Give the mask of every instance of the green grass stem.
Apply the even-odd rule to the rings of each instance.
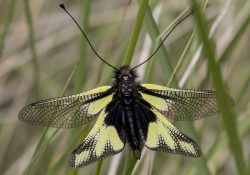
[[[247,174],[247,170],[246,165],[244,161],[242,147],[239,137],[234,113],[228,101],[228,97],[225,91],[224,85],[219,66],[216,62],[216,57],[212,47],[212,44],[208,37],[207,26],[207,25],[204,20],[204,17],[202,13],[201,8],[197,1],[196,0],[192,0],[192,2],[195,12],[195,17],[197,24],[199,33],[202,40],[204,44],[204,51],[207,57],[208,63],[208,67],[211,72],[214,88],[215,86],[217,98],[220,110],[222,114],[223,121],[229,140],[229,141],[233,155],[234,155],[239,174],[243,175]]]
[[[156,41],[154,45],[155,47],[156,48],[161,41],[160,37],[160,33],[156,23],[154,19],[151,11],[148,5],[145,17],[145,22],[147,29],[149,33],[149,35],[152,41]],[[158,51],[154,57],[158,58],[159,56],[159,60],[162,70],[165,74],[165,77],[167,81],[170,77],[173,71],[173,69],[167,51],[163,45]],[[176,82],[174,78],[173,83],[174,85]],[[146,72],[149,71],[151,72],[150,68],[149,70],[146,70]]]
[[[101,169],[103,162],[103,160],[99,160],[101,161],[98,161],[95,175],[100,175],[101,173]]]
[[[81,37],[79,47],[80,45],[80,51],[79,55],[78,64],[79,65],[75,75],[76,76],[75,81],[75,91],[76,93],[80,93],[83,88],[84,82],[85,82],[87,65],[86,64],[87,53],[88,44],[85,38],[83,37]],[[89,28],[89,21],[90,9],[91,1],[89,0],[83,0],[82,3],[83,10],[82,11],[82,27],[85,32],[88,32]]]
[[[35,45],[36,44],[35,39],[35,35],[33,27],[32,16],[30,9],[29,2],[29,0],[23,0],[24,4],[24,10],[26,18],[29,31],[29,42],[31,50],[32,59],[33,71],[34,84],[36,96],[38,99],[40,96],[40,84],[39,67],[37,57],[37,55]]]
[[[136,45],[142,25],[145,14],[147,10],[148,4],[148,0],[140,0],[139,5],[139,6],[137,14],[136,19],[132,32],[128,46],[127,52],[126,52],[124,60],[124,65],[130,65],[135,49]]]
[[[136,159],[132,156],[129,162],[129,165],[126,171],[125,175],[131,175],[134,169],[135,165],[137,161],[137,159]]]
[[[233,52],[233,50],[237,47],[235,47],[236,45],[239,41],[242,35],[244,34],[250,23],[250,14],[244,21],[239,29],[236,34],[226,48],[221,56],[220,55],[219,61],[220,65],[222,62],[225,62],[229,56],[229,54]]]
[[[3,30],[0,36],[0,59],[2,56],[2,54],[4,47],[5,38],[10,28],[10,25],[12,21],[13,15],[15,11],[16,4],[16,0],[12,0],[9,5],[9,8],[7,13],[6,13]]]
[[[170,79],[168,81],[167,86],[170,87],[174,78],[174,77],[180,66],[183,61],[184,58],[186,54],[189,49],[192,42],[195,34],[196,32],[196,28],[195,28],[190,37],[187,44],[186,45],[180,57],[180,58],[177,63],[174,69],[172,74],[171,75]]]

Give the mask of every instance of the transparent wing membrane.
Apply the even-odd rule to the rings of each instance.
[[[214,91],[200,90],[202,91],[196,90],[189,90],[177,89],[169,88],[152,84],[141,84],[142,88],[139,90],[144,100],[148,102],[162,113],[165,117],[175,120],[195,120],[215,115],[219,112],[219,110],[216,98]],[[234,103],[232,98],[228,97],[229,102],[233,107]]]
[[[103,86],[98,88],[79,94],[67,97],[54,98],[32,103],[24,107],[20,112],[18,117],[22,121],[26,123],[31,124],[61,128],[67,128],[76,127],[88,123],[106,106],[112,99],[113,94],[109,89],[112,87],[108,86]]]

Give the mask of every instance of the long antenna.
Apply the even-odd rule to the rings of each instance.
[[[64,4],[60,4],[59,6],[69,15],[78,27],[82,33],[83,35],[86,39],[91,48],[98,58],[106,64],[113,68],[113,69],[118,70],[118,69],[107,62],[106,63],[105,59],[100,56],[94,48],[87,36],[83,30],[75,19],[66,9]]]
[[[179,21],[178,21],[168,33],[164,38],[156,49],[151,55],[152,56],[150,56],[144,61],[131,69],[132,70],[137,68],[145,63],[151,59],[157,52],[163,44],[164,42],[170,35],[179,24],[180,24],[193,13],[193,10],[190,11],[190,12]]]

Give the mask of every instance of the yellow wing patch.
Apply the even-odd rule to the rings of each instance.
[[[147,89],[151,89],[155,90],[153,89],[157,90],[161,90],[165,91],[168,90],[174,90],[176,89],[165,87],[166,86],[162,86],[154,84],[141,84],[141,86],[147,88]]]
[[[89,103],[88,110],[88,114],[91,115],[97,114],[99,112],[109,103],[110,103],[113,97],[113,93],[112,95],[110,95],[106,97],[99,99],[93,102]],[[86,92],[82,93],[84,95],[89,95],[98,93],[103,92],[111,88],[111,86],[103,86],[96,88]]]
[[[166,111],[171,110],[172,106],[174,103],[175,102],[167,99],[162,98],[152,95],[147,94],[140,92],[144,100],[151,104],[152,106],[161,111]],[[176,91],[176,89],[166,87],[158,85],[152,84],[142,84],[141,86],[151,90],[169,91]]]
[[[82,95],[87,95],[99,93],[103,92],[111,88],[111,86],[100,86],[102,87],[98,87],[88,91],[82,93]]]
[[[147,146],[152,147],[158,147],[159,145],[159,136],[162,137],[165,142],[170,148],[170,149],[174,149],[175,147],[175,142],[168,131],[166,131],[166,129],[158,120],[157,122],[153,122],[149,124],[147,139]]]
[[[199,157],[201,155],[201,151],[198,145],[190,138],[184,134],[171,124],[160,112],[153,108],[152,110],[156,116],[156,120],[155,122],[151,122],[148,127],[148,131],[145,145],[150,149],[157,151],[161,151],[175,154],[179,154],[187,156],[195,157]]]
[[[168,105],[166,102],[166,100],[162,98],[151,95],[146,94],[144,93],[140,93],[142,96],[144,100],[145,100],[156,108],[163,111],[167,111],[169,106]]]
[[[121,151],[124,147],[124,143],[120,138],[118,133],[114,126],[107,126],[104,122],[104,120],[106,116],[105,109],[103,109],[98,118],[97,121],[92,129],[88,135],[82,143],[72,152],[71,157],[70,163],[73,168],[79,168],[87,165],[94,162],[105,158],[112,155],[116,154]]]
[[[85,105],[88,105],[87,109],[87,113],[90,115],[92,115],[96,114],[102,110],[106,105],[112,101],[113,95],[113,94],[106,97],[104,97],[88,104],[85,104],[84,103],[83,108],[87,108],[86,107]]]

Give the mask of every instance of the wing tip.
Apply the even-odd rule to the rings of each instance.
[[[72,169],[76,169],[79,168],[75,163],[75,154],[76,153],[72,152],[69,159],[69,164]]]
[[[82,163],[78,165],[77,163],[76,165],[76,156],[75,149],[71,154],[69,160],[69,166],[73,169],[78,169],[84,166],[87,166],[83,164]]]
[[[51,126],[45,123],[40,122],[36,122],[32,117],[35,112],[35,109],[32,107],[36,105],[35,103],[32,103],[27,105],[21,109],[18,115],[18,119],[22,122],[30,125],[34,125],[47,126]]]
[[[91,164],[92,163],[96,162],[97,161],[99,160],[93,161],[94,160],[90,161],[92,160],[88,161],[82,161],[77,164],[76,158],[77,160],[76,155],[77,154],[75,149],[71,154],[69,160],[69,166],[73,169],[78,169],[86,166]]]
[[[200,146],[195,142],[193,142],[193,147],[195,151],[195,154],[190,154],[190,157],[198,158],[199,157],[203,154],[202,153]]]
[[[30,124],[29,123],[27,119],[29,118],[26,116],[28,116],[27,112],[30,112],[31,107],[32,109],[33,104],[34,103],[30,104],[26,106],[21,109],[18,115],[18,119],[23,122],[26,123]]]

